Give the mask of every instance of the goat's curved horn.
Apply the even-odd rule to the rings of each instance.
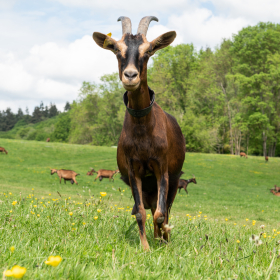
[[[130,18],[122,16],[120,17],[119,17],[117,21],[121,21],[122,23],[122,34],[126,34],[127,33],[131,34],[132,30],[132,26]]]
[[[138,27],[137,34],[142,34],[146,36],[149,25],[151,21],[157,21],[158,23],[158,18],[157,18],[153,16],[145,16],[147,17],[143,17],[140,22]]]

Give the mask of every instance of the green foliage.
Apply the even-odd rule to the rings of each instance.
[[[69,133],[70,133],[71,121],[70,114],[68,113],[61,113],[58,117],[58,119],[55,125],[55,128],[51,137],[54,141],[61,142],[66,142],[68,141]],[[46,136],[45,139],[47,138]]]

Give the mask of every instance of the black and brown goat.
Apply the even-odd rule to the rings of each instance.
[[[51,169],[51,175],[54,175],[52,174],[57,173],[60,179],[60,185],[61,183],[61,179],[64,179],[64,183],[66,184],[66,181],[71,181],[71,185],[72,184],[75,182],[78,186],[78,184],[76,180],[76,176],[81,175],[71,170],[60,169],[60,170],[55,169]]]
[[[8,154],[8,152],[4,149],[6,148],[0,147],[0,152]]]
[[[280,196],[280,192],[276,192],[274,189],[270,189],[270,192],[274,194],[272,195]]]
[[[265,156],[265,161],[268,162],[269,158],[268,156]]]
[[[135,214],[139,229],[141,242],[145,250],[150,249],[146,237],[145,225],[146,217],[146,209],[151,209],[153,216],[155,239],[163,234],[163,238],[167,240],[170,230],[167,225],[170,210],[177,192],[178,184],[185,156],[185,141],[180,128],[175,118],[162,110],[160,106],[155,102],[155,93],[148,87],[147,78],[147,64],[150,57],[157,51],[170,45],[176,37],[176,31],[170,31],[149,42],[146,38],[148,27],[152,20],[158,21],[157,17],[147,16],[140,21],[136,35],[132,35],[131,20],[127,17],[121,17],[117,20],[122,22],[122,37],[118,42],[107,35],[97,32],[93,32],[93,38],[100,47],[112,51],[117,57],[119,68],[119,76],[126,91],[123,97],[124,103],[127,109],[125,115],[122,131],[119,139],[117,153],[117,163],[124,182],[131,188],[135,203]]]
[[[98,172],[95,171],[96,174],[97,172],[97,176],[94,181],[96,181],[99,177],[99,179],[101,182],[103,178],[109,178],[109,181],[111,181],[111,178],[114,182],[114,175],[120,172],[119,169],[115,170],[109,170],[102,169],[98,170]]]
[[[50,142],[50,138],[48,138],[47,137],[46,142]]]
[[[182,188],[186,191],[187,195],[188,194],[187,187],[189,183],[192,183],[197,184],[197,182],[194,176],[193,177],[193,178],[187,180],[183,179],[180,179],[179,182],[179,187],[178,185],[179,192],[179,194]]]

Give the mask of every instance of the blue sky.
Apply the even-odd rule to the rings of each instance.
[[[42,101],[46,104],[54,101],[61,110],[67,101],[71,102],[78,97],[78,92],[83,81],[93,81],[98,82],[100,77],[104,74],[117,71],[117,61],[113,54],[96,46],[90,35],[95,31],[106,33],[112,32],[114,38],[118,40],[121,36],[121,23],[116,21],[119,16],[128,16],[132,19],[133,32],[136,32],[139,21],[143,16],[152,15],[159,17],[159,23],[151,22],[147,37],[149,41],[165,32],[172,30],[177,31],[177,37],[173,44],[188,43],[193,43],[197,49],[208,46],[212,48],[220,44],[223,38],[229,38],[244,27],[256,24],[261,21],[279,22],[280,1],[272,0],[226,0],[171,0],[138,1],[126,0],[110,0],[106,1],[82,0],[0,0],[0,78],[0,111],[10,106],[14,112],[20,107],[24,109],[28,106],[30,111]]]

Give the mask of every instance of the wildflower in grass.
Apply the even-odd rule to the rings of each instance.
[[[207,218],[207,215],[205,215],[204,218]]]
[[[10,250],[12,253],[15,251],[15,247],[13,246],[12,247],[11,245]]]
[[[37,214],[37,217],[40,217],[40,214]]]
[[[273,232],[276,232],[276,229],[273,229]]]
[[[255,241],[259,240],[259,236],[255,235],[253,235],[249,238],[250,242],[257,242]]]
[[[226,219],[225,217],[225,221],[228,221],[227,217]]]
[[[189,215],[190,214],[186,214],[187,218]]]
[[[49,196],[51,196],[51,193],[49,193]]]
[[[14,211],[10,210],[10,214],[11,213]]]
[[[97,220],[98,218],[98,216],[96,216],[95,215],[94,220]]]
[[[47,261],[45,261],[45,264],[50,265],[54,267],[58,266],[62,260],[63,259],[59,256],[49,256]]]
[[[4,272],[4,275],[8,277],[13,277],[17,279],[21,279],[25,274],[26,272],[26,268],[18,266],[19,265],[15,265],[11,270],[8,270]]]
[[[101,197],[104,197],[108,194],[106,192],[100,192]]]
[[[10,193],[9,191],[9,195],[12,195],[11,191]]]
[[[242,225],[245,227],[247,225]]]
[[[261,225],[260,228],[263,229],[264,229],[265,225]]]
[[[200,215],[197,216],[200,217]]]
[[[97,209],[97,211],[99,214],[102,210],[101,209]]]
[[[166,224],[165,226],[164,224],[165,229],[169,232],[171,231],[172,228],[173,230],[174,226],[175,225],[170,225]]]
[[[72,225],[75,225],[75,223],[72,223]]]
[[[202,214],[201,210],[199,213],[200,214]]]
[[[240,240],[236,240],[236,241],[239,245],[240,241]]]
[[[124,210],[124,208],[117,208],[120,210]]]
[[[206,220],[207,220],[207,218],[203,218]]]
[[[13,201],[12,204],[14,207],[17,203],[17,201]]]
[[[248,217],[247,219],[246,217],[246,221],[249,221]]]
[[[38,205],[33,205],[34,208],[38,207],[36,206]]]
[[[263,244],[262,240],[256,240],[255,245],[257,246],[261,246],[259,245]]]
[[[238,224],[236,223],[234,223],[234,226]]]
[[[72,216],[73,214],[73,212],[69,212],[69,215]]]
[[[83,225],[86,225],[85,221],[84,223],[83,221]]]
[[[267,236],[265,232],[263,235],[263,238],[267,238]]]

